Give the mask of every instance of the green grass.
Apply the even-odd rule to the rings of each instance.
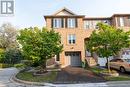
[[[106,76],[102,76],[105,80],[110,81],[125,81],[130,80],[130,76],[128,75],[119,75],[118,77]],[[88,70],[90,70],[96,74],[99,75],[101,71],[102,72],[108,70],[106,69],[101,69],[97,67],[93,67]]]
[[[119,76],[117,77],[103,77],[108,81],[125,81],[130,80],[130,77],[126,76]]]
[[[95,67],[93,67],[88,70],[90,70],[96,74],[100,74],[100,71],[101,73],[104,69],[102,69]],[[105,69],[105,70],[106,70],[107,69]]]
[[[53,82],[55,80],[57,73],[58,72],[52,72],[48,75],[38,76],[32,76],[34,75],[30,72],[21,72],[19,73],[15,76],[19,79],[27,81],[36,82]]]

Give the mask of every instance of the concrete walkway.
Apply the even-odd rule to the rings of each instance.
[[[34,87],[34,86],[22,84],[17,83],[10,80],[13,75],[19,71],[15,68],[6,68],[4,69],[0,69],[0,87]],[[35,85],[35,87],[36,87],[36,86]]]
[[[81,83],[77,84],[52,84],[46,83],[44,87],[130,87],[130,81],[124,81],[126,82],[122,81],[116,81],[118,82],[114,81],[116,82],[108,82],[94,83],[87,83],[79,84]],[[29,85],[17,83],[13,81],[10,80],[10,79],[14,74],[18,72],[19,71],[15,68],[7,68],[5,69],[0,69],[0,87],[42,87],[44,86],[39,86]]]

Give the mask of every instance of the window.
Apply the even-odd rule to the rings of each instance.
[[[53,28],[61,28],[62,26],[62,19],[60,18],[54,18],[53,21]]]
[[[123,17],[120,17],[120,26],[124,26],[124,21]]]
[[[76,26],[76,19],[74,18],[68,18],[67,22],[68,28],[75,28]]]
[[[84,27],[85,29],[89,29],[90,28],[90,24],[89,21],[84,21]]]
[[[75,44],[76,42],[76,38],[75,34],[71,34],[68,36],[68,40],[69,44]]]

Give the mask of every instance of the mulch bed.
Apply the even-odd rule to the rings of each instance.
[[[57,76],[54,82],[55,83],[93,83],[91,82],[95,83],[100,82],[105,82],[105,81],[102,77],[98,76],[89,70],[84,70],[83,68],[73,67],[69,67],[71,66],[64,68],[60,71],[57,73]]]

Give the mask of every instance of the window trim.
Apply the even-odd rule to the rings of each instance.
[[[75,44],[76,44],[76,35],[74,34],[69,34],[68,37],[68,44],[72,44],[70,45]]]
[[[53,18],[53,23],[52,21],[53,25],[53,28],[62,28],[62,18]]]
[[[71,29],[76,28],[76,23],[77,25],[76,20],[76,18],[67,18],[66,22],[67,20],[67,28],[73,28]]]

